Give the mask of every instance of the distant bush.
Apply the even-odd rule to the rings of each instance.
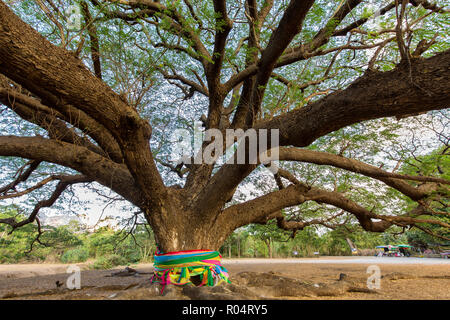
[[[118,255],[113,254],[111,255],[102,256],[98,258],[97,258],[92,266],[93,269],[109,269],[119,265],[124,265],[128,264],[128,260],[123,257]]]
[[[78,248],[67,250],[61,257],[61,261],[64,263],[73,263],[82,262],[86,261],[89,257],[89,252],[87,248],[82,247],[78,247]]]
[[[374,256],[379,252],[375,249],[358,249],[358,255],[361,256]]]
[[[0,264],[12,263],[16,262],[14,258],[10,256],[10,254],[5,250],[0,250]]]

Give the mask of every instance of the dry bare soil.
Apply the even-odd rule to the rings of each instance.
[[[161,286],[149,283],[150,273],[153,269],[151,264],[143,264],[132,267],[142,273],[129,276],[110,276],[124,267],[113,270],[88,270],[87,264],[81,264],[81,290],[69,290],[65,285],[70,274],[66,273],[68,265],[44,264],[12,265],[0,265],[0,299],[176,299],[309,299],[374,299],[378,300],[395,299],[450,299],[450,263],[442,259],[400,260],[385,260],[367,259],[354,257],[342,258],[324,258],[314,259],[271,259],[224,260],[224,265],[229,270],[231,283],[211,288],[187,286],[183,287],[168,286],[160,295]],[[370,275],[367,271],[368,266],[376,264],[381,270],[380,289],[368,289],[367,280]],[[63,285],[56,286],[57,281]]]

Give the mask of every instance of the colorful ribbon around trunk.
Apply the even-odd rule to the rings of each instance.
[[[197,250],[181,251],[175,252],[161,253],[158,249],[154,256],[154,274],[151,279],[151,282],[160,282],[162,285],[161,295],[164,289],[167,284],[181,285],[192,284],[191,279],[192,276],[199,276],[202,282],[197,286],[213,286],[225,282],[229,283],[227,270],[221,264],[222,257],[217,251]]]

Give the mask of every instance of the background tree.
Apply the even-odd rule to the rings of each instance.
[[[401,172],[407,174],[412,174],[427,175],[432,174],[447,179],[449,178],[448,174],[450,167],[449,156],[449,148],[445,146],[437,149],[426,155],[411,158],[401,167]],[[425,249],[431,246],[437,247],[440,244],[449,246],[450,230],[439,225],[424,223],[419,223],[416,228],[407,232],[408,241],[421,249]],[[441,196],[435,197],[433,201],[428,204],[429,208],[433,213],[434,218],[445,223],[450,223],[449,212],[448,191],[442,190]],[[407,199],[407,206],[411,207],[413,204],[411,200]]]
[[[405,228],[423,223],[449,228],[449,223],[434,218],[429,202],[445,196],[449,181],[440,177],[399,174],[392,168],[373,165],[378,154],[366,155],[363,142],[358,152],[347,156],[345,140],[352,136],[364,136],[366,126],[380,125],[385,117],[404,118],[433,110],[446,110],[450,93],[450,56],[445,1],[375,1],[375,10],[367,10],[367,1],[354,0],[338,1],[193,1],[166,1],[132,0],[79,2],[83,22],[77,31],[69,30],[68,1],[43,1],[0,2],[0,101],[3,105],[0,142],[0,156],[4,157],[5,177],[11,179],[0,191],[1,200],[27,195],[39,189],[54,186],[49,198],[38,200],[26,219],[5,218],[0,220],[15,229],[38,220],[39,209],[52,206],[71,185],[97,183],[111,190],[137,208],[154,231],[155,240],[163,251],[195,249],[218,249],[233,230],[251,223],[264,223],[275,218],[279,228],[295,232],[311,225],[337,225],[356,220],[365,231],[382,232],[394,226]],[[170,132],[176,127],[189,127],[193,119],[202,119],[205,129],[280,129],[280,161],[327,166],[368,177],[389,187],[386,192],[398,192],[415,202],[411,210],[392,210],[384,205],[368,206],[370,201],[357,201],[343,189],[329,184],[315,185],[283,167],[273,177],[276,187],[261,195],[240,202],[237,190],[260,173],[261,163],[240,165],[213,163],[173,165],[167,161],[170,148]],[[316,217],[314,206],[336,208]],[[199,155],[208,147],[208,141],[203,142]],[[323,148],[327,142],[340,148]],[[439,119],[449,118],[445,111]],[[11,162],[20,170],[13,172]]]
[[[275,244],[278,242],[285,242],[289,240],[290,234],[284,230],[280,230],[274,222],[270,222],[262,225],[256,224],[252,225],[249,229],[250,234],[255,237],[263,241],[266,246],[268,258],[272,258],[276,255],[276,251]]]
[[[11,227],[5,224],[0,224],[0,263],[45,262],[53,262],[73,263],[86,262],[94,268],[108,268],[119,265],[150,262],[156,249],[152,234],[142,225],[137,225],[130,236],[130,230],[113,230],[108,227],[102,227],[92,230],[85,228],[74,221],[68,224],[56,227],[43,226],[39,234],[38,225],[28,224],[12,233]],[[11,207],[0,207],[0,218],[4,219],[8,218],[25,219],[25,215],[18,213],[18,208]],[[35,238],[38,232],[39,237]]]

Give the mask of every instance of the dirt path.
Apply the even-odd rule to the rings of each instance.
[[[58,274],[65,273],[69,265],[65,264],[4,264],[0,264],[0,281],[6,279],[25,278],[39,276]],[[82,264],[77,264],[82,270],[86,270],[88,268],[87,264],[81,263]]]
[[[281,264],[285,263],[290,264],[366,264],[381,265],[385,264],[400,265],[447,265],[450,269],[450,259],[434,258],[397,257],[387,257],[359,256],[357,257],[332,257],[310,258],[272,259],[224,259],[223,262],[229,265],[234,264]]]
[[[225,259],[223,263],[230,272],[232,283],[240,283],[240,272],[248,272],[258,278],[261,272],[265,275],[274,274],[299,280],[312,286],[323,287],[336,284],[341,274],[363,289],[369,275],[366,268],[371,265],[378,265],[382,276],[380,289],[375,293],[362,290],[352,290],[336,295],[310,296],[309,294],[284,297],[272,292],[267,298],[298,299],[450,299],[450,264],[448,260],[440,259],[424,259],[402,261],[397,258],[349,257],[339,257],[327,258],[314,259],[251,259],[231,260]],[[113,299],[118,297],[123,299],[164,298],[156,296],[150,297],[145,295],[148,291],[131,294],[134,288],[148,284],[150,275],[146,274],[128,277],[106,277],[114,271],[108,270],[86,270],[81,272],[81,281],[82,289],[70,291],[64,287],[69,274],[66,273],[68,265],[57,265],[39,264],[37,265],[0,265],[0,298],[13,299]],[[152,264],[142,264],[133,267],[142,272],[152,272]],[[64,284],[61,288],[56,288],[56,280]],[[82,271],[88,266],[81,264]]]

